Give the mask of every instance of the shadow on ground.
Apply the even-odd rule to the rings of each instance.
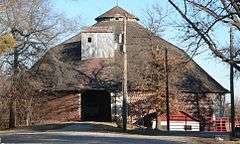
[[[113,137],[101,136],[96,136],[76,135],[69,135],[51,134],[50,137],[48,133],[48,135],[42,134],[32,135],[18,134],[20,135],[16,135],[13,137],[6,136],[2,138],[2,142],[13,143],[51,143],[55,142],[62,143],[70,143],[97,144],[99,143],[104,144],[150,144],[182,144],[185,142],[177,142],[173,140],[169,140],[149,139],[130,138],[126,137],[119,137],[115,136],[113,139]]]
[[[0,134],[1,142],[10,143],[51,143],[55,142],[60,143],[78,143],[95,144],[99,143],[104,144],[136,144],[134,143],[143,144],[181,144],[186,143],[186,144],[195,142],[201,144],[211,144],[213,143],[218,144],[223,142],[216,141],[215,137],[228,137],[228,133],[201,132],[169,132],[157,130],[143,129],[129,129],[128,131],[124,131],[120,128],[116,127],[115,123],[93,122],[74,122],[72,123],[60,123],[56,124],[36,125],[35,126],[18,128],[20,130],[15,130]]]
[[[190,132],[174,131],[170,132],[157,130],[147,129],[141,128],[131,129],[127,131],[123,131],[122,129],[117,127],[115,124],[111,123],[106,123],[86,122],[80,122],[78,123],[71,123],[57,124],[53,124],[37,126],[32,127],[31,129],[35,131],[42,131],[42,132],[46,131],[71,132],[98,132],[113,133],[117,133],[136,134],[140,135],[159,136],[175,136],[194,137],[207,138],[224,137],[228,137],[230,133],[224,132]]]

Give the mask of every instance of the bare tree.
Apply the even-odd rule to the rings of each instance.
[[[214,56],[221,59],[222,61],[233,65],[234,68],[238,71],[240,71],[240,65],[239,67],[240,62],[239,60],[240,56],[239,49],[234,49],[234,57],[230,59],[230,53],[229,48],[225,49],[221,44],[222,39],[216,36],[217,34],[217,30],[222,29],[222,34],[228,37],[228,31],[231,27],[235,28],[235,34],[238,34],[240,30],[240,15],[239,0],[209,0],[205,1],[199,0],[183,0],[177,2],[173,0],[167,0],[182,17],[185,21],[183,25],[181,25],[182,29],[185,33],[183,38],[190,43],[190,48],[192,48],[194,52],[205,46],[210,50]]]
[[[6,0],[1,4],[0,19],[0,31],[1,39],[2,43],[8,46],[13,48],[3,54],[2,54],[0,62],[0,69],[5,72],[8,76],[8,81],[10,81],[9,91],[8,91],[7,95],[10,100],[9,105],[10,109],[9,114],[9,126],[12,127],[16,126],[16,117],[19,116],[19,112],[16,111],[16,107],[21,106],[25,102],[26,102],[25,106],[29,106],[24,110],[28,110],[28,112],[24,112],[27,117],[29,123],[30,106],[32,101],[32,95],[35,91],[34,86],[35,88],[36,84],[32,84],[29,77],[31,77],[26,71],[45,53],[47,49],[56,44],[60,42],[61,38],[75,32],[78,27],[77,22],[66,18],[63,14],[59,14],[55,13],[52,9],[52,4],[50,0]],[[9,40],[10,38],[14,40],[14,43],[10,41],[6,41],[6,39]]]
[[[240,50],[238,46],[234,46],[234,35],[238,35],[240,31],[240,4],[238,0],[208,0],[204,1],[200,0],[183,0],[179,2],[172,0],[167,0],[181,16],[184,20],[184,24],[181,26],[185,32],[184,35],[184,40],[190,42],[189,48],[193,48],[194,53],[201,48],[205,47],[209,49],[215,57],[230,65],[230,80],[231,102],[231,122],[232,128],[231,136],[235,138],[235,119],[234,96],[234,85],[233,81],[234,75],[234,68],[240,73]],[[227,49],[222,44],[223,42],[223,35],[225,39],[229,39],[227,42]],[[216,32],[221,28],[221,37],[218,36],[220,32]],[[229,29],[230,31],[230,39],[229,37]]]
[[[0,14],[0,33],[3,34],[9,33],[15,38],[16,42],[16,47],[13,52],[6,53],[2,61],[1,69],[6,68],[5,70],[9,73],[15,72],[20,69],[29,68],[32,64],[36,62],[41,55],[50,47],[59,42],[62,37],[73,33],[73,30],[76,30],[76,21],[71,20],[66,18],[63,14],[57,14],[52,10],[52,6],[51,1],[47,0],[34,0],[36,1],[28,0],[9,0],[5,2],[4,7]]]

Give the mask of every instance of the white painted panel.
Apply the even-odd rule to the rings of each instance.
[[[81,51],[82,59],[97,58],[110,58],[114,57],[114,53],[117,48],[117,43],[115,42],[115,38],[114,33],[82,33],[81,36]],[[91,42],[88,42],[88,38],[91,38]]]
[[[173,131],[185,131],[184,126],[186,125],[190,125],[192,126],[192,130],[190,131],[200,131],[200,124],[199,122],[191,121],[186,121],[188,122],[182,121],[170,121],[170,130]],[[165,128],[167,126],[167,122],[165,121],[161,121],[160,124],[160,126],[164,126]]]

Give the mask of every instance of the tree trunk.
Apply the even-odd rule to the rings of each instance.
[[[16,116],[17,118],[16,113],[16,89],[17,85],[16,87],[17,76],[19,71],[18,70],[19,65],[18,60],[18,54],[16,49],[15,48],[14,55],[13,69],[12,82],[12,83],[10,91],[11,100],[10,105],[9,123],[9,128],[13,128],[16,127]]]
[[[165,86],[166,90],[165,88],[166,96],[166,109],[167,125],[167,131],[170,131],[170,108],[169,93],[169,77],[168,62],[168,51],[166,47],[165,52]]]
[[[26,126],[30,126],[31,125],[31,121],[32,109],[32,98],[28,101],[30,102],[26,101],[27,107],[26,121]]]
[[[200,123],[200,131],[204,131],[205,127],[205,121],[202,116],[201,110],[200,99],[200,95],[199,94],[195,94],[195,98],[196,106],[197,113],[196,113],[198,118],[201,122]]]
[[[158,113],[156,113],[156,125],[155,129],[158,130],[159,129],[158,125],[159,125]]]
[[[30,112],[28,111],[26,115],[26,126],[30,126],[31,121],[30,118]]]
[[[10,111],[9,118],[9,128],[15,128],[16,126],[16,101],[15,100],[11,100],[10,103],[10,108],[9,106]]]

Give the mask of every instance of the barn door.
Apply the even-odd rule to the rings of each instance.
[[[82,106],[81,113],[81,119],[84,121],[111,121],[111,97],[109,93],[105,91],[87,90],[89,91],[85,91],[81,96],[81,108]]]

